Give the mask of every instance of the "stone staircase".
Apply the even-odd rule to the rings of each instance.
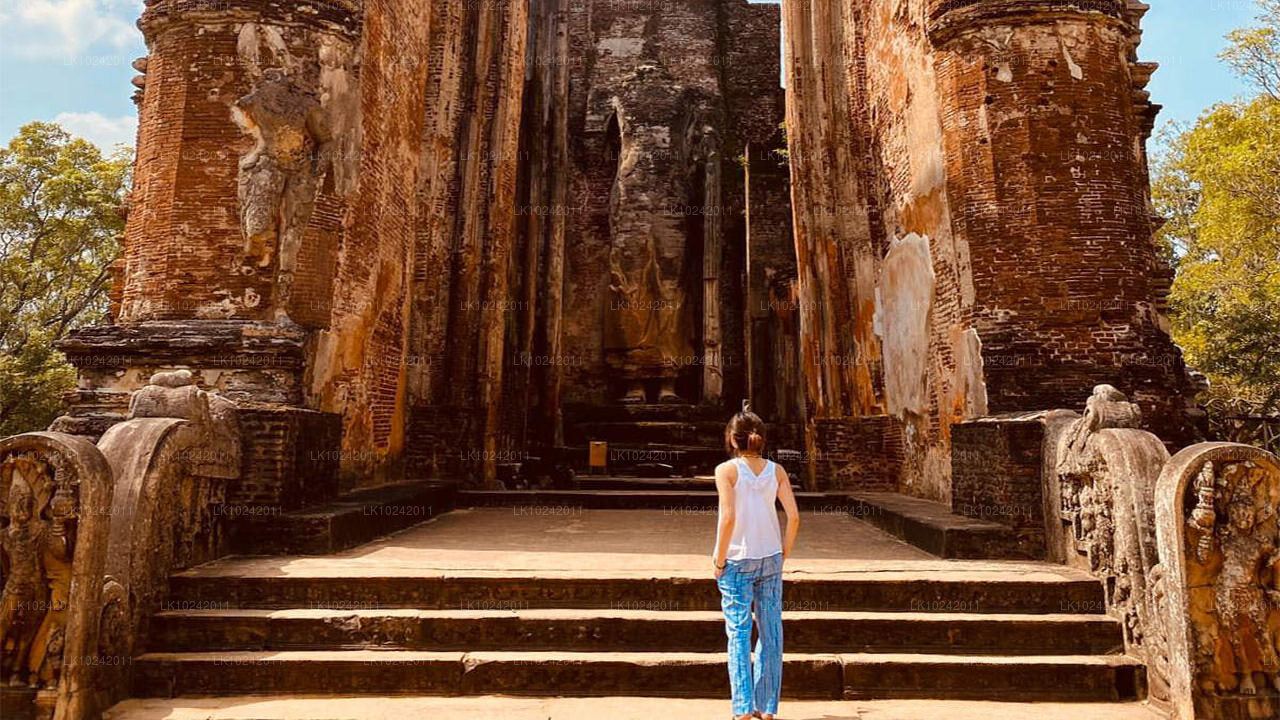
[[[225,561],[174,576],[169,609],[153,618],[151,652],[134,659],[134,694],[141,697],[274,694],[469,695],[727,697],[723,628],[715,587],[705,574],[494,570],[423,572],[403,567],[356,572],[337,563],[328,569],[322,561],[292,573],[248,561]],[[786,584],[784,698],[818,700],[902,698],[1118,702],[1143,698],[1145,670],[1123,654],[1120,625],[1102,613],[1102,586],[1091,579],[1048,565],[1041,571],[1012,563],[1008,572],[993,571],[991,562],[967,572],[960,560],[954,572],[904,570],[857,573],[795,573]]]
[[[565,440],[569,456],[575,459],[575,469],[581,473],[587,470],[585,463],[589,444],[594,441],[608,442],[609,472],[621,475],[641,475],[652,473],[657,466],[669,466],[674,477],[710,473],[724,458],[723,446],[726,415],[721,409],[679,403],[594,406],[572,404],[565,408]]]

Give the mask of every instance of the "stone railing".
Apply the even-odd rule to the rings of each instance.
[[[0,516],[3,520],[4,582],[0,630],[5,650],[1,678],[5,718],[94,719],[129,686],[130,659],[145,646],[147,620],[162,605],[170,572],[223,554],[219,509],[226,480],[240,474],[241,452],[234,404],[197,388],[189,371],[153,375],[151,384],[133,393],[128,420],[109,429],[96,446],[79,437],[53,432],[30,433],[0,440]]]
[[[1127,652],[1147,662],[1150,698],[1180,720],[1261,720],[1280,716],[1280,458],[1255,447],[1231,443],[1200,443],[1170,456],[1157,437],[1141,429],[1141,412],[1114,387],[1096,387],[1084,414],[1070,423],[1049,424],[1045,437],[1046,454],[1052,459],[1047,493],[1056,499],[1065,532],[1049,534],[1064,544],[1055,554],[1101,578],[1106,588],[1107,610],[1123,621]]]

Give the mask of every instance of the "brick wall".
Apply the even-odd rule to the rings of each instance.
[[[1046,552],[1045,502],[1042,479],[1044,424],[1041,418],[988,418],[980,421],[955,424],[951,430],[952,473],[951,508],[955,514],[1008,526],[1015,531],[1020,545],[1038,557]]]
[[[247,251],[239,211],[238,183],[240,162],[256,142],[232,117],[236,103],[253,89],[256,71],[245,28],[269,28],[282,45],[278,54],[289,56],[296,67],[310,68],[313,76],[302,81],[318,83],[321,47],[339,57],[351,52],[361,22],[352,3],[339,1],[283,3],[254,0],[229,0],[211,5],[201,0],[157,0],[149,4],[140,23],[149,44],[144,89],[139,106],[138,153],[125,238],[119,319],[123,323],[162,319],[268,319],[278,286],[279,247],[268,247],[258,256]],[[331,239],[342,202],[332,191],[319,197],[299,265],[299,292],[293,300],[302,323],[322,323],[332,256]],[[332,177],[321,180],[332,187]]]
[[[241,477],[229,482],[227,490],[227,504],[241,508],[271,508],[283,511],[332,499],[339,491],[338,476],[341,443],[341,418],[335,414],[293,408],[245,406],[238,411],[244,453]],[[253,514],[241,509],[247,515]]]
[[[344,474],[373,481],[399,472],[411,404],[495,408],[500,404],[503,319],[491,312],[504,299],[514,219],[514,168],[525,31],[524,7],[519,3],[421,3],[404,0],[372,0],[365,5],[362,63],[361,129],[362,150],[359,179],[340,244],[331,329],[319,337],[313,391],[321,407],[344,414]],[[473,447],[500,433],[496,414],[468,441]]]
[[[887,416],[869,416],[861,418],[824,418],[816,421],[815,448],[811,463],[817,480],[815,490],[841,490],[897,491],[903,462],[902,427],[895,419]]]

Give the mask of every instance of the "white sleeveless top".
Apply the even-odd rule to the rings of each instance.
[[[735,521],[725,560],[757,559],[769,557],[782,552],[781,531],[776,508],[778,485],[775,462],[768,461],[759,475],[754,474],[745,459],[739,457],[734,460],[738,473],[735,489]]]

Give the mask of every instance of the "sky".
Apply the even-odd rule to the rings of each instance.
[[[117,143],[133,144],[137,115],[131,99],[132,61],[146,52],[135,22],[142,10],[142,0],[0,0],[0,143],[13,136],[21,125],[34,120],[57,121],[71,132],[108,148]],[[1224,36],[1231,29],[1248,24],[1257,13],[1252,0],[1146,0],[1152,7],[1144,22],[1141,58],[1162,65],[1149,86],[1154,101],[1165,106],[1161,122],[1191,123],[1208,106],[1242,95],[1247,90],[1216,57],[1225,45]]]

